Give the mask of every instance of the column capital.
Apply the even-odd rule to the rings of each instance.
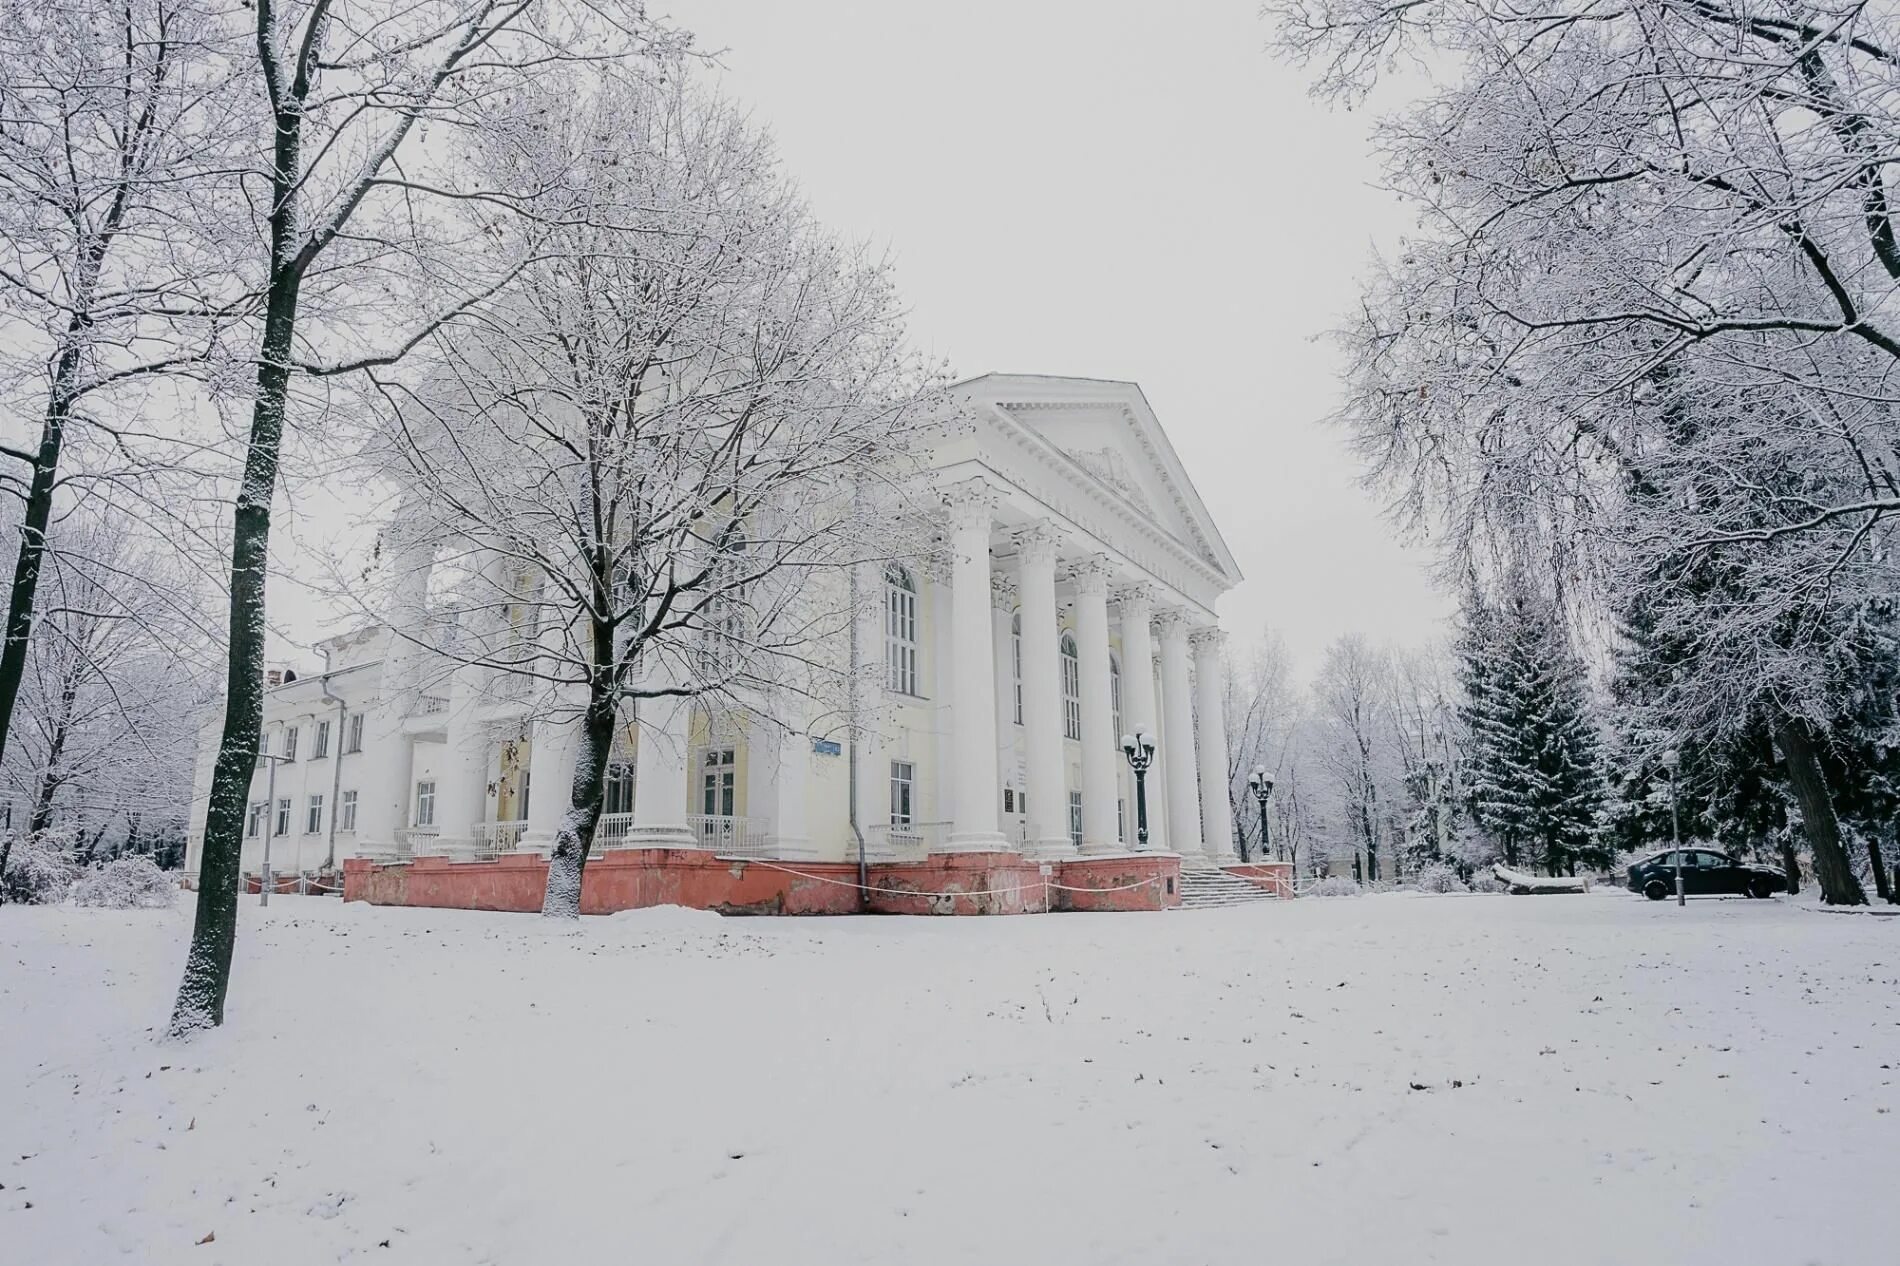
[[[1078,596],[1106,596],[1112,568],[1106,555],[1093,554],[1078,559],[1070,565],[1070,575]]]
[[[1110,599],[1123,609],[1125,619],[1129,610],[1138,609],[1145,613],[1151,611],[1157,594],[1155,586],[1146,582],[1136,582],[1116,587],[1110,594]]]
[[[992,572],[990,579],[992,604],[996,610],[1003,612],[1012,612],[1018,606],[1018,595],[1016,582],[1007,574],[1000,572]]]
[[[1189,640],[1197,653],[1217,652],[1223,647],[1227,639],[1227,633],[1217,626],[1202,626],[1193,629],[1189,636]]]
[[[1016,530],[1013,534],[1013,541],[1021,562],[1027,564],[1053,564],[1056,559],[1062,536],[1054,525],[1046,521],[1037,521]]]
[[[993,483],[981,477],[975,477],[947,486],[940,491],[952,526],[959,528],[987,527],[992,521],[995,509],[1001,498],[1001,492]]]
[[[1172,641],[1187,637],[1193,629],[1188,612],[1184,609],[1171,607],[1162,609],[1154,613],[1155,627],[1161,638]]]

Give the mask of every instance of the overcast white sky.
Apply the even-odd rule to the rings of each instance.
[[[1222,621],[1244,648],[1269,624],[1283,635],[1302,679],[1343,632],[1412,646],[1438,635],[1450,604],[1429,585],[1424,553],[1403,548],[1355,481],[1356,465],[1324,418],[1337,405],[1336,355],[1319,336],[1350,310],[1374,243],[1392,244],[1410,220],[1374,183],[1365,137],[1369,116],[1332,111],[1307,99],[1302,73],[1270,58],[1253,0],[964,0],[955,6],[885,0],[653,0],[722,56],[724,89],[776,133],[786,164],[828,224],[892,250],[917,339],[964,376],[996,370],[1137,380],[1145,391],[1248,579],[1221,603]],[[337,627],[326,603],[293,580],[336,515],[304,500],[279,543],[283,564],[270,597],[282,661],[312,668],[308,642]]]
[[[1307,99],[1302,74],[1270,58],[1252,0],[966,0],[953,6],[868,0],[654,0],[711,48],[724,48],[725,88],[770,126],[819,215],[838,229],[890,246],[918,339],[965,376],[995,370],[1131,379],[1140,382],[1248,579],[1222,602],[1223,623],[1243,642],[1268,623],[1283,632],[1301,675],[1312,672],[1329,641],[1346,631],[1411,644],[1435,635],[1449,604],[1429,585],[1424,554],[1402,548],[1354,479],[1356,465],[1323,419],[1337,403],[1334,353],[1316,337],[1350,308],[1373,243],[1392,243],[1409,220],[1373,183],[1363,116],[1332,111]]]

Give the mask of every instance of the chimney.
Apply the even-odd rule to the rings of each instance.
[[[267,688],[276,687],[283,683],[284,675],[283,671],[279,669],[268,669],[265,675],[265,684]]]

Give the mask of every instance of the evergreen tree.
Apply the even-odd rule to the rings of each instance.
[[[1458,660],[1467,698],[1463,714],[1471,742],[1467,781],[1474,820],[1497,839],[1507,864],[1541,864],[1551,875],[1574,870],[1577,863],[1602,866],[1608,859],[1599,832],[1605,790],[1599,742],[1591,713],[1581,660],[1573,649],[1555,604],[1518,572],[1507,577],[1501,602],[1489,605],[1474,583],[1465,594]]]

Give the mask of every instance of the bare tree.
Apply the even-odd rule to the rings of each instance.
[[[1387,783],[1388,728],[1386,676],[1389,670],[1387,658],[1356,634],[1339,638],[1328,650],[1315,689],[1315,713],[1323,739],[1319,762],[1327,772],[1337,793],[1340,812],[1356,853],[1363,857],[1366,882],[1379,879],[1379,845],[1383,836],[1382,793]]]
[[[295,374],[332,377],[394,362],[459,313],[471,311],[512,276],[522,259],[500,256],[498,244],[515,240],[502,228],[528,190],[479,187],[458,167],[456,146],[422,145],[416,129],[427,124],[451,133],[477,126],[499,134],[536,126],[513,109],[516,101],[535,100],[533,81],[564,63],[618,64],[653,51],[656,33],[640,7],[595,6],[580,0],[427,0],[395,9],[348,0],[256,0],[253,53],[242,79],[261,93],[269,111],[270,158],[254,185],[264,219],[257,243],[261,313],[244,464],[233,507],[226,708],[208,801],[194,932],[170,1028],[175,1035],[222,1023],[235,932],[237,871],[246,794],[256,760],[262,711],[265,591],[273,503]]]
[[[775,163],[768,138],[678,78],[659,86],[579,76],[547,85],[546,126],[529,142],[483,148],[490,182],[547,191],[525,202],[539,255],[482,314],[434,337],[408,373],[378,375],[387,427],[379,446],[386,475],[407,491],[397,530],[441,561],[459,595],[452,661],[541,683],[544,712],[579,727],[577,770],[553,845],[543,913],[575,918],[616,728],[630,703],[705,699],[802,732],[818,712],[841,711],[848,691],[851,569],[908,549],[903,490],[936,423],[930,373],[908,352],[888,266],[819,228]]]

